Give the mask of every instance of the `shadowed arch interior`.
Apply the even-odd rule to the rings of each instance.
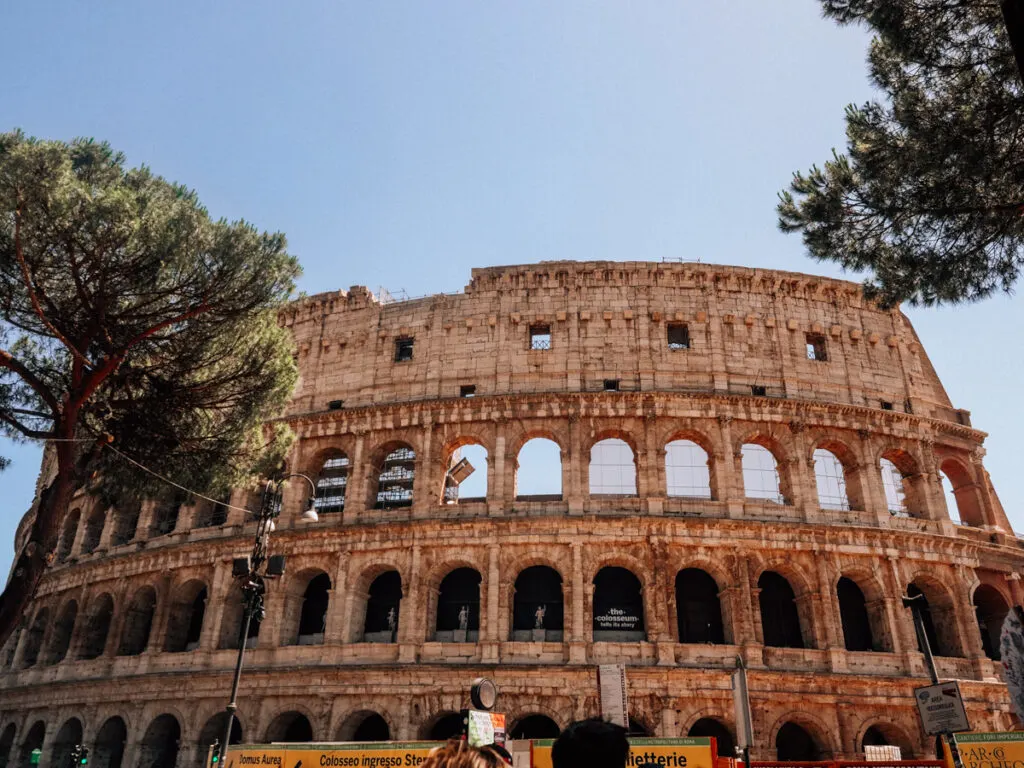
[[[17,768],[33,768],[31,760],[33,751],[42,748],[46,730],[45,724],[41,719],[33,724],[24,738],[18,756]]]
[[[675,583],[678,637],[680,643],[700,643],[721,644],[725,642],[718,585],[707,572],[696,568],[687,568],[678,572]]]
[[[115,716],[106,720],[98,732],[94,744],[92,762],[93,768],[120,768],[122,762],[127,739],[127,726],[122,718]]]
[[[474,640],[479,630],[481,575],[474,569],[467,567],[460,567],[447,574],[442,580],[439,586],[436,621],[437,639],[443,641],[459,641],[460,632],[468,633],[461,641]]]
[[[456,712],[440,715],[429,728],[426,735],[428,739],[432,740],[443,741],[452,738],[457,738],[463,731],[463,719],[461,714]]]
[[[543,631],[546,637],[548,632],[562,632],[564,624],[563,587],[561,575],[553,568],[542,565],[537,565],[526,568],[518,574],[514,585],[513,616],[512,628],[514,633],[522,633],[521,638],[514,635],[514,639],[527,640],[533,639],[532,631]]]
[[[9,723],[0,734],[0,768],[7,768],[11,760],[11,754],[13,749],[16,727],[14,723]]]
[[[805,648],[799,615],[794,592],[788,580],[774,571],[764,571],[758,581],[760,610],[764,644],[771,647]]]
[[[267,730],[265,738],[265,742],[302,743],[313,741],[313,730],[309,719],[302,713],[295,711],[289,711],[280,714],[273,720]]]
[[[786,722],[779,730],[776,736],[776,742],[777,760],[782,761],[816,761],[820,759],[821,751],[811,734],[798,724],[791,722]]]
[[[177,589],[173,597],[167,621],[167,632],[164,647],[165,652],[175,653],[193,650],[198,648],[205,616],[208,591],[204,583],[193,579]]]
[[[139,765],[149,768],[175,768],[177,760],[181,731],[179,721],[171,714],[162,714],[154,719],[147,728],[139,747]]]
[[[393,642],[397,639],[402,588],[400,574],[394,570],[389,570],[377,576],[369,587],[363,631],[364,641]]]
[[[57,553],[57,558],[59,562],[65,562],[71,554],[74,542],[78,529],[80,519],[81,511],[77,508],[70,511],[65,520],[58,546]]]
[[[78,615],[78,603],[74,600],[70,600],[62,609],[51,630],[47,651],[44,658],[44,664],[55,664],[64,660],[69,649]]]
[[[842,576],[837,583],[837,596],[846,651],[869,651],[874,650],[874,640],[872,635],[871,624],[864,595],[859,586],[852,579]]]
[[[641,582],[637,576],[627,569],[619,566],[605,566],[594,576],[593,609],[593,629],[594,641],[618,641],[623,642],[646,640],[645,621]]]
[[[975,609],[975,614],[981,637],[983,650],[988,658],[997,661],[1001,660],[1000,637],[1003,623],[1009,611],[1009,606],[1000,592],[989,584],[981,584],[975,591],[972,601]]]
[[[122,631],[118,654],[128,656],[141,654],[147,647],[152,626],[156,602],[156,592],[152,587],[146,586],[136,591],[128,605]]]
[[[725,724],[714,718],[706,717],[698,720],[692,725],[687,734],[688,737],[712,737],[716,739],[717,747],[717,752],[720,757],[735,758],[735,742],[731,732]]]
[[[49,609],[44,607],[39,610],[28,630],[22,654],[21,667],[26,668],[34,666],[39,659],[46,628],[49,622]]]
[[[74,747],[82,743],[83,739],[83,727],[81,722],[78,718],[72,717],[65,721],[58,731],[53,745],[51,749],[51,758],[50,765],[54,768],[71,765],[71,754]]]
[[[371,710],[363,710],[349,715],[342,724],[338,733],[338,740],[346,742],[367,742],[388,741],[391,737],[390,726],[383,716]]]
[[[558,737],[560,730],[556,722],[546,715],[540,714],[533,714],[520,718],[510,730],[510,739],[553,739]]]

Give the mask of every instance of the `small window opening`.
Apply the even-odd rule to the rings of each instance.
[[[605,379],[603,383],[603,387],[604,391],[620,391],[620,380],[616,379]]]
[[[690,348],[690,339],[688,330],[688,326],[684,323],[669,323],[667,326],[667,332],[668,348],[671,350],[684,350]]]
[[[550,326],[537,324],[530,326],[530,350],[549,350],[551,347],[551,339]]]
[[[806,349],[807,359],[822,362],[826,362],[828,359],[826,341],[824,335],[820,334],[808,333],[806,336]]]
[[[328,410],[339,410],[343,409],[344,405],[344,400],[332,400],[328,402]]]
[[[886,410],[891,411],[893,410],[893,403],[889,401],[881,401],[880,405],[882,410]]]
[[[402,337],[395,340],[395,362],[403,362],[413,360],[414,339],[410,337]]]
[[[751,391],[753,396],[763,397],[767,395],[766,386],[762,385],[751,385]]]
[[[474,397],[476,393],[476,385],[461,385],[460,388],[460,398],[467,398]]]

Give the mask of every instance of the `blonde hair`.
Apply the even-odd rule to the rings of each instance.
[[[495,753],[490,750],[470,746],[466,741],[456,740],[450,740],[444,745],[433,749],[424,762],[420,764],[420,768],[502,768],[504,764]]]

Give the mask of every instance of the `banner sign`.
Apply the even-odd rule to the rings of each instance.
[[[627,768],[637,768],[646,763],[652,763],[665,768],[717,768],[717,746],[714,738],[706,737],[690,737],[688,738],[630,738],[630,751],[627,761]],[[554,739],[532,740],[532,768],[552,768],[551,751]]]
[[[598,679],[602,719],[628,728],[628,692],[625,666],[621,664],[598,665]]]
[[[971,730],[970,728],[959,687],[956,682],[946,682],[915,689],[915,697],[924,730],[927,735],[932,736],[945,733],[952,733]]]
[[[229,747],[224,763],[224,768],[401,768],[420,765],[432,750],[445,742],[381,742],[377,743],[308,744],[234,745]]]
[[[1024,732],[984,732],[957,734],[953,737],[957,745],[964,768],[1024,768]],[[952,763],[947,747],[946,752],[948,764]]]
[[[629,607],[614,607],[610,607],[604,612],[594,617],[594,629],[601,631],[643,631],[640,613],[643,608]]]

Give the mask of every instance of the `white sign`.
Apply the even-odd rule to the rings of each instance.
[[[899,746],[885,745],[870,745],[864,744],[865,760],[869,762],[897,762],[902,760],[901,749]]]
[[[749,696],[745,664],[740,656],[736,658],[737,666],[732,675],[732,683],[734,706],[734,714],[736,725],[737,746],[742,749],[749,747],[753,742]]]
[[[626,674],[624,665],[599,665],[598,670],[601,713],[604,720],[621,725],[628,728],[628,706]]]
[[[970,730],[969,724],[958,684],[954,682],[948,682],[915,689],[915,698],[925,733],[930,736],[947,733],[956,733]]]

